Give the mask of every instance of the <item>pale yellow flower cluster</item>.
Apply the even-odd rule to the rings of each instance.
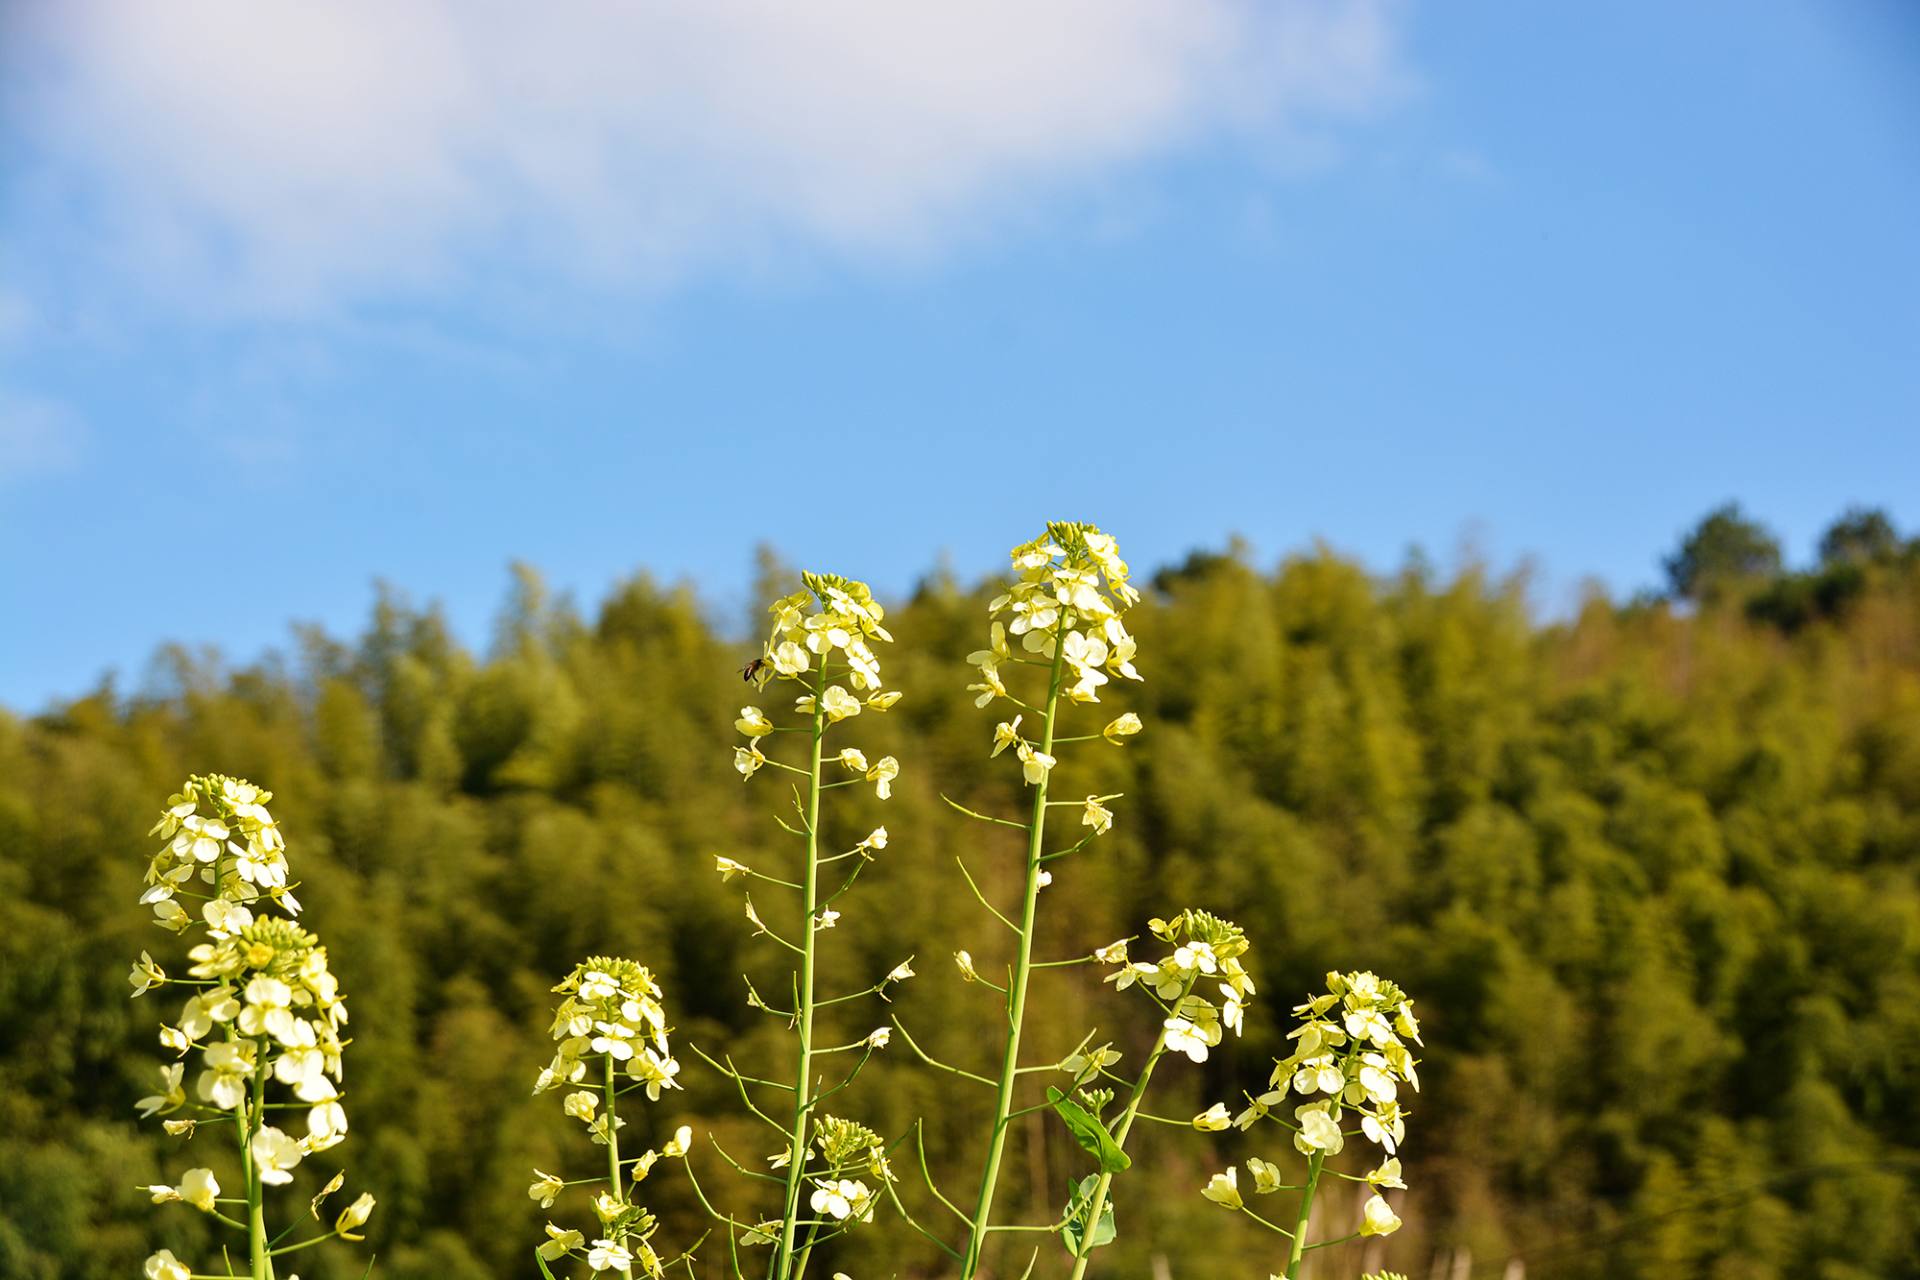
[[[536,1094],[584,1080],[589,1056],[603,1055],[643,1087],[651,1100],[658,1101],[662,1090],[680,1087],[675,1079],[680,1069],[670,1050],[661,990],[648,969],[630,960],[592,956],[552,990],[563,995],[551,1026],[551,1034],[558,1043],[553,1061],[541,1072],[533,1090]],[[595,1141],[605,1144],[606,1134],[595,1129]],[[592,1119],[590,1103],[582,1119]]]
[[[1394,984],[1366,971],[1327,974],[1327,991],[1294,1008],[1302,1024],[1288,1035],[1296,1042],[1293,1054],[1277,1061],[1266,1091],[1252,1098],[1233,1123],[1244,1130],[1265,1117],[1292,1131],[1292,1142],[1317,1174],[1320,1161],[1343,1151],[1348,1136],[1360,1135],[1384,1149],[1384,1159],[1362,1179],[1374,1190],[1363,1205],[1359,1236],[1388,1235],[1402,1224],[1380,1191],[1405,1188],[1396,1151],[1406,1132],[1400,1085],[1418,1090],[1417,1063],[1404,1039],[1421,1042],[1411,1000]],[[1202,1195],[1232,1210],[1243,1205],[1236,1169],[1213,1176]],[[1256,1194],[1285,1189],[1276,1166],[1256,1158],[1247,1164]],[[1291,1093],[1303,1099],[1287,1120],[1277,1111]],[[1358,1131],[1342,1126],[1357,1115]]]
[[[682,1125],[662,1147],[621,1159],[618,1133],[627,1123],[615,1111],[614,1098],[631,1089],[643,1090],[650,1100],[658,1101],[663,1091],[678,1088],[679,1065],[672,1055],[661,989],[648,968],[626,958],[590,956],[552,989],[562,996],[550,1028],[556,1055],[535,1081],[534,1094],[576,1085],[563,1099],[564,1113],[584,1124],[593,1143],[611,1148],[609,1175],[577,1181],[604,1184],[591,1201],[597,1225],[593,1234],[548,1223],[536,1253],[545,1262],[573,1256],[586,1262],[589,1271],[629,1274],[636,1267],[650,1277],[663,1277],[667,1265],[650,1241],[659,1228],[655,1216],[632,1200],[632,1188],[646,1179],[659,1160],[685,1158],[692,1143],[692,1130]],[[548,1209],[571,1182],[537,1169],[527,1195]],[[633,1082],[623,1088],[614,1083],[621,1072]],[[595,1078],[588,1080],[590,1061],[599,1067]]]
[[[883,689],[879,661],[871,643],[892,641],[882,622],[886,612],[864,583],[828,574],[804,573],[805,589],[777,600],[770,608],[774,620],[760,657],[748,664],[744,674],[749,683],[762,690],[778,679],[803,687],[792,708],[810,726],[817,720],[825,727],[856,717],[865,710],[884,712],[900,701],[900,691]],[[745,706],[734,724],[748,742],[735,750],[734,764],[744,779],[770,764],[762,742],[782,729],[760,706]],[[887,799],[900,766],[892,755],[869,763],[862,752],[849,748],[835,757],[837,762],[874,784],[878,798]]]
[[[1276,1063],[1268,1091],[1255,1098],[1236,1121],[1244,1129],[1283,1101],[1290,1091],[1304,1098],[1326,1095],[1297,1108],[1295,1118],[1300,1127],[1294,1143],[1305,1154],[1338,1152],[1344,1145],[1338,1122],[1344,1110],[1358,1113],[1363,1135],[1393,1156],[1406,1131],[1399,1089],[1401,1082],[1418,1091],[1417,1063],[1402,1036],[1419,1043],[1419,1032],[1411,1002],[1397,986],[1369,972],[1328,973],[1328,991],[1295,1008],[1303,1023],[1288,1036],[1296,1042],[1294,1053]]]
[[[802,574],[805,589],[778,600],[768,608],[774,619],[764,650],[762,665],[755,673],[755,683],[763,689],[773,676],[791,679],[804,675],[816,660],[829,659],[837,650],[847,662],[849,682],[855,690],[878,693],[881,688],[878,659],[868,644],[869,638],[891,643],[892,637],[882,624],[885,612],[866,584],[834,575],[808,572]]]
[[[1059,695],[1076,704],[1099,703],[1101,689],[1115,676],[1137,681],[1142,678],[1132,662],[1138,649],[1121,616],[1140,599],[1113,538],[1087,523],[1053,522],[1044,536],[1015,548],[1011,556],[1016,575],[1005,591],[991,601],[988,646],[969,655],[968,662],[979,669],[977,680],[966,688],[977,695],[976,706],[985,707],[997,699],[1017,700],[1006,681],[1013,664],[1044,665],[1059,672]],[[1057,762],[1047,745],[1021,734],[1022,715],[995,726],[993,756],[1012,747],[1029,786],[1043,783]],[[1139,717],[1127,712],[1107,726],[1103,735],[1116,744],[1140,729]],[[1090,797],[1088,824],[1104,832],[1103,819]]]
[[[307,1135],[296,1142],[273,1126],[263,1126],[255,1137],[255,1159],[270,1171],[261,1175],[269,1184],[290,1180],[283,1174],[305,1154],[328,1149],[342,1141],[348,1125],[339,1098],[347,1007],[327,966],[326,950],[313,935],[290,921],[268,918],[191,948],[191,977],[213,982],[185,1001],[177,1025],[161,1028],[161,1043],[184,1056],[197,1048],[203,1059],[196,1092],[204,1105],[228,1113],[245,1105],[259,1068],[309,1106]],[[143,1113],[166,1115],[181,1104],[164,1098],[142,1100]]]
[[[869,1176],[883,1183],[896,1181],[880,1136],[864,1124],[838,1117],[824,1115],[814,1136],[813,1151],[806,1173],[813,1186],[808,1202],[822,1228],[847,1227],[872,1221],[879,1195],[863,1178]],[[786,1163],[786,1152],[774,1156],[776,1166]]]
[[[1153,919],[1148,926],[1152,935],[1173,948],[1157,962],[1131,960],[1128,940],[1117,941],[1094,952],[1095,960],[1116,968],[1105,980],[1121,991],[1133,987],[1150,992],[1165,1014],[1162,1030],[1167,1051],[1184,1053],[1193,1062],[1204,1062],[1228,1029],[1239,1035],[1244,1027],[1244,1008],[1256,989],[1241,960],[1250,947],[1244,932],[1231,922],[1196,909],[1186,909],[1171,920]]]
[[[266,805],[272,794],[241,779],[220,775],[194,776],[173,796],[149,834],[160,836],[164,843],[149,861],[141,903],[152,906],[158,923],[178,934],[194,925],[196,913],[216,936],[244,927],[254,919],[254,907],[264,898],[296,916],[301,906],[290,890],[284,840]],[[180,903],[182,896],[203,903],[195,913]]]
[[[137,1103],[142,1117],[165,1116],[168,1133],[189,1136],[205,1115],[236,1118],[244,1132],[247,1159],[258,1186],[285,1186],[305,1157],[343,1143],[349,1124],[341,1099],[347,1007],[318,938],[289,919],[255,913],[269,903],[296,914],[283,838],[266,805],[272,794],[241,779],[214,775],[193,777],[173,796],[151,833],[165,841],[149,862],[143,903],[153,905],[157,923],[177,933],[199,926],[207,938],[189,949],[188,979],[175,980],[144,950],[128,976],[135,996],[184,980],[195,988],[172,1025],[161,1026],[159,1042],[183,1059],[161,1068],[161,1090]],[[210,1170],[193,1169],[178,1184],[149,1187],[155,1202],[181,1202],[211,1213],[220,1190]],[[305,1133],[267,1123],[267,1105],[286,1111],[288,1102],[267,1103],[269,1083],[287,1089],[295,1112],[304,1107]],[[373,1197],[363,1194],[338,1215],[333,1234],[349,1240],[372,1212]],[[149,1272],[168,1276],[180,1263],[164,1250],[148,1259]],[[198,1052],[200,1065],[191,1102],[186,1088],[187,1056]],[[337,1192],[344,1179],[336,1177],[321,1196]],[[182,897],[200,904],[197,913],[180,904]]]

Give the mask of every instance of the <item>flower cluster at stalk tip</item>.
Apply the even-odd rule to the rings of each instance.
[[[1349,1137],[1360,1136],[1383,1149],[1381,1164],[1359,1179],[1371,1189],[1356,1235],[1387,1235],[1401,1225],[1381,1191],[1405,1188],[1397,1151],[1404,1138],[1406,1113],[1401,1097],[1402,1084],[1418,1091],[1417,1062],[1405,1041],[1421,1042],[1411,1000],[1394,984],[1366,971],[1327,974],[1327,991],[1294,1008],[1301,1025],[1288,1034],[1295,1051],[1276,1062],[1266,1091],[1251,1097],[1233,1123],[1243,1130],[1266,1118],[1291,1131],[1293,1147],[1310,1161],[1309,1197],[1322,1161],[1343,1151]],[[1243,1207],[1236,1169],[1213,1177],[1202,1194],[1232,1210]],[[1246,1163],[1256,1194],[1284,1189],[1276,1166],[1257,1158]],[[1285,1115],[1290,1095],[1301,1100]],[[1357,1116],[1358,1130],[1345,1126]]]
[[[241,928],[254,920],[254,907],[264,898],[296,916],[301,906],[291,891],[283,836],[266,806],[273,794],[240,779],[219,775],[193,776],[173,797],[149,834],[160,836],[164,843],[149,861],[141,903],[152,906],[157,923],[177,933],[191,928],[197,915],[216,935]],[[202,902],[196,914],[180,903],[181,896]]]
[[[1239,926],[1203,911],[1189,908],[1171,920],[1153,919],[1149,931],[1173,950],[1156,962],[1131,960],[1128,940],[1119,940],[1094,952],[1096,961],[1117,967],[1105,980],[1121,991],[1135,986],[1150,993],[1166,1015],[1162,1026],[1166,1050],[1182,1053],[1196,1063],[1206,1061],[1211,1049],[1220,1043],[1225,1031],[1243,1032],[1245,1006],[1256,988],[1240,959],[1250,946]]]
[[[295,913],[281,833],[265,805],[271,794],[243,780],[213,775],[193,777],[173,796],[152,832],[166,842],[150,860],[142,902],[154,906],[157,923],[177,934],[199,926],[207,939],[190,947],[186,979],[175,979],[144,950],[129,974],[134,998],[170,984],[193,987],[173,1024],[162,1024],[158,1040],[178,1058],[160,1069],[161,1089],[136,1104],[143,1119],[159,1116],[170,1135],[191,1137],[200,1124],[234,1123],[243,1144],[247,1201],[258,1201],[264,1187],[287,1185],[306,1157],[340,1145],[349,1131],[341,1090],[348,1009],[318,937],[289,919],[254,912],[268,901]],[[147,1187],[155,1203],[184,1203],[236,1226],[215,1208],[222,1191],[212,1170],[194,1167],[176,1183]],[[331,1235],[354,1241],[375,1205],[372,1195],[362,1194],[337,1215]],[[147,1260],[150,1273],[165,1275],[186,1267],[164,1249]],[[320,1202],[344,1185],[338,1174],[313,1202],[316,1220]],[[286,1088],[292,1101],[268,1101],[268,1084]],[[196,914],[179,904],[182,897],[202,904]],[[197,1068],[189,1097],[188,1071],[196,1054]],[[270,1109],[288,1120],[268,1124]]]
[[[1284,1101],[1290,1091],[1306,1099],[1326,1095],[1297,1108],[1294,1119],[1302,1127],[1294,1142],[1303,1154],[1337,1154],[1344,1144],[1338,1125],[1306,1118],[1314,1114],[1336,1122],[1345,1109],[1358,1113],[1363,1135],[1393,1156],[1405,1133],[1405,1114],[1398,1095],[1400,1081],[1418,1091],[1417,1063],[1401,1037],[1421,1043],[1411,1003],[1397,986],[1368,972],[1328,973],[1328,991],[1295,1008],[1303,1024],[1288,1035],[1296,1042],[1294,1053],[1276,1063],[1268,1091],[1255,1098],[1236,1120],[1243,1129]]]
[[[661,990],[645,966],[620,958],[592,957],[552,989],[565,997],[556,1009],[550,1033],[558,1043],[553,1061],[541,1072],[534,1088],[535,1094],[581,1082],[587,1076],[587,1058],[602,1055],[646,1090],[650,1099],[657,1101],[663,1089],[679,1088],[675,1080],[680,1068],[671,1054]],[[594,1103],[576,1103],[577,1093],[568,1097],[567,1111],[589,1121],[597,1143],[606,1144],[605,1116],[593,1117]]]
[[[743,673],[747,681],[763,691],[775,680],[792,682],[806,691],[796,697],[793,710],[810,724],[833,725],[868,711],[884,712],[900,701],[900,691],[883,689],[879,661],[870,642],[893,640],[882,623],[885,613],[866,584],[833,574],[803,573],[804,589],[777,600],[769,609],[775,618],[760,657],[749,663]],[[734,725],[749,741],[735,750],[735,768],[747,779],[769,764],[792,769],[769,759],[761,748],[764,739],[783,730],[762,707],[743,706]],[[887,799],[899,765],[890,755],[869,763],[861,752],[850,749],[839,754],[837,761],[874,784],[879,798]]]
[[[685,1158],[692,1144],[692,1129],[682,1125],[663,1146],[622,1158],[618,1136],[628,1122],[617,1114],[617,1098],[641,1091],[653,1102],[678,1085],[679,1063],[672,1057],[662,991],[647,967],[623,958],[589,957],[552,989],[562,997],[549,1028],[557,1050],[534,1084],[535,1095],[572,1086],[561,1102],[566,1115],[582,1123],[594,1144],[608,1149],[605,1174],[572,1180],[536,1168],[527,1195],[548,1210],[568,1186],[599,1185],[590,1203],[596,1224],[592,1233],[547,1223],[545,1240],[534,1250],[542,1264],[571,1257],[585,1262],[590,1272],[642,1273],[657,1278],[680,1259],[664,1260],[652,1242],[659,1228],[655,1216],[632,1199],[632,1189],[647,1178],[660,1159]]]
[[[987,647],[969,655],[968,662],[978,668],[978,681],[967,686],[983,709],[998,698],[1019,702],[1006,683],[1008,668],[1019,663],[1049,665],[1056,671],[1058,694],[1079,705],[1101,702],[1099,690],[1115,676],[1141,681],[1133,662],[1137,647],[1121,617],[1140,598],[1113,538],[1090,524],[1052,522],[1045,536],[1015,548],[1010,555],[1018,577],[989,606],[991,622]],[[1029,786],[1043,784],[1057,762],[1049,741],[1036,741],[1022,732],[1022,714],[995,726],[993,757],[1012,747]],[[1102,735],[1117,744],[1141,728],[1138,716],[1127,712],[1107,725]],[[1088,824],[1104,831],[1094,813],[1096,798],[1090,796]]]

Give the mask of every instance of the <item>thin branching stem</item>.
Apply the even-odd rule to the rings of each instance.
[[[982,1084],[989,1088],[997,1088],[994,1081],[984,1076],[935,1059],[925,1052],[913,1038],[899,1017],[895,1015],[891,1020],[896,1029],[898,1029],[911,1050],[924,1062],[937,1068]]]
[[[785,1177],[749,1168],[743,1165],[720,1145],[710,1132],[709,1141],[726,1162],[737,1172],[748,1178],[770,1182],[784,1187]]]
[[[1256,1222],[1270,1230],[1289,1239],[1293,1239],[1294,1233],[1272,1222],[1242,1205],[1241,1211]],[[1277,1190],[1300,1189],[1282,1187]]]
[[[932,1177],[926,1156],[924,1137],[924,1122],[916,1122],[916,1149],[923,1180],[929,1191],[943,1205],[972,1230],[974,1222],[949,1199],[937,1186]]]
[[[1004,826],[1023,831],[1027,829],[1027,824],[980,813],[944,795],[941,798],[951,807],[965,815],[990,824]]]
[[[1143,1110],[1135,1114],[1135,1119],[1177,1127],[1188,1127],[1192,1122],[1188,1120],[1161,1116],[1146,1112]]]
[[[1008,929],[1017,934],[1021,931],[1018,926],[987,899],[978,886],[962,857],[956,854],[954,860],[969,887],[983,907]]]
[[[751,1113],[776,1131],[784,1135],[788,1132],[787,1126],[767,1115],[753,1100],[746,1087],[744,1076],[734,1067],[730,1055],[727,1059],[724,1067],[696,1046],[694,1051],[712,1065],[734,1079],[738,1091],[743,1103]]]
[[[961,1253],[952,1247],[941,1237],[919,1223],[909,1212],[901,1200],[892,1182],[883,1180],[883,1188],[896,1211],[913,1229],[956,1262],[963,1260]]]
[[[827,1100],[852,1085],[872,1056],[872,1046],[868,1045],[866,1052],[855,1065],[851,1072],[838,1084],[816,1095],[809,1105],[816,1110]]]
[[[709,1201],[695,1173],[691,1159],[684,1162],[688,1178],[703,1208],[712,1219],[727,1223],[731,1269],[736,1280],[745,1280],[739,1257],[736,1230],[749,1225],[739,1223],[729,1215],[720,1213]],[[733,1164],[731,1156],[727,1156],[728,1161]]]

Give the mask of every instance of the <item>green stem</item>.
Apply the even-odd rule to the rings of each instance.
[[[805,1242],[799,1248],[794,1267],[793,1280],[803,1280],[810,1260],[814,1237],[818,1230],[817,1225],[809,1225]]]
[[[1007,1004],[1009,1022],[997,1092],[995,1117],[962,1272],[962,1280],[971,1280],[978,1270],[989,1231],[991,1211],[1011,1118],[1028,984],[1041,869],[1048,788],[1052,771],[1035,786],[1030,819],[1022,915],[1014,968]],[[1066,631],[1064,618],[1056,636],[1055,651],[1051,667],[1040,751],[1052,756],[1063,652],[1058,636]]]
[[[1308,1176],[1303,1191],[1291,1244],[1286,1280],[1295,1280],[1304,1253],[1311,1247],[1306,1240],[1310,1211],[1325,1160],[1325,1152],[1317,1152],[1309,1158]],[[1342,1095],[1336,1092],[1328,1096],[1329,1114],[1337,1126],[1345,1108]],[[1343,1078],[1351,1078],[1350,1066],[1360,1050],[1360,1045],[1351,1043],[1341,1061]]]
[[[1316,1188],[1324,1161],[1324,1154],[1316,1152],[1310,1159],[1307,1181],[1301,1197],[1290,1248],[1289,1259],[1285,1273],[1286,1280],[1295,1280],[1305,1251],[1309,1219]]]
[[[242,1161],[247,1186],[249,1255],[252,1280],[273,1280],[274,1272],[265,1220],[264,1185],[253,1163],[251,1142],[264,1120],[264,1091],[267,1068],[267,1055],[265,1043],[255,1040],[256,1067],[251,1084],[251,1104],[239,1124]]]
[[[322,1235],[273,1250],[274,1256],[279,1256],[303,1250],[336,1238],[339,1233],[336,1229]]]
[[[1124,1150],[1125,1141],[1137,1117],[1155,1067],[1166,1050],[1166,1030],[1164,1025],[1134,1085],[1119,1123],[1113,1132],[1115,1143]],[[1081,1247],[1076,1256],[1070,1280],[1080,1280],[1085,1275],[1093,1248],[1094,1229],[1104,1209],[1113,1177],[1113,1173],[1102,1171],[1089,1200],[1082,1235]],[[1195,984],[1191,981],[1173,1006],[1176,1011]]]
[[[1127,1136],[1140,1115],[1140,1102],[1146,1098],[1146,1081],[1154,1079],[1154,1069],[1167,1050],[1167,1030],[1163,1026],[1158,1037],[1154,1039],[1154,1053],[1146,1055],[1146,1063],[1140,1067],[1140,1079],[1133,1082],[1133,1092],[1127,1096],[1127,1106],[1114,1130],[1114,1145],[1127,1151]],[[1114,1174],[1102,1173],[1099,1180],[1092,1185],[1092,1196],[1087,1199],[1087,1223],[1081,1232],[1081,1246],[1073,1258],[1073,1280],[1080,1280],[1087,1272],[1087,1260],[1092,1258],[1092,1229],[1100,1220],[1100,1213],[1106,1209],[1106,1195],[1114,1183]],[[1172,1006],[1178,1009],[1198,982],[1198,975],[1194,975],[1194,983],[1189,983]]]
[[[827,673],[823,662],[815,683],[806,826],[805,872],[802,883],[804,919],[804,935],[796,1012],[799,1041],[794,1088],[795,1100],[789,1153],[785,1208],[780,1245],[774,1258],[774,1274],[781,1280],[791,1280],[795,1273],[796,1225],[804,1179],[811,1102],[810,1091],[814,1003],[816,929],[814,917],[818,906],[819,820],[825,714],[822,708]]]
[[[617,1094],[614,1059],[610,1053],[604,1056],[605,1123],[607,1135],[610,1192],[616,1200],[624,1201],[624,1195],[617,1129],[616,1100]],[[615,1233],[614,1244],[623,1244],[626,1233],[623,1229]],[[619,1274],[631,1280],[631,1267],[622,1267]]]

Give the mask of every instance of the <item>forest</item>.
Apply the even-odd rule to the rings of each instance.
[[[1078,955],[1191,905],[1244,928],[1259,989],[1242,1037],[1157,1085],[1159,1110],[1183,1117],[1258,1087],[1286,1048],[1287,1012],[1338,970],[1377,970],[1418,1000],[1425,1046],[1408,1133],[1398,1235],[1316,1258],[1318,1280],[1347,1280],[1376,1265],[1448,1280],[1886,1280],[1920,1273],[1920,544],[1873,510],[1844,513],[1803,567],[1736,506],[1705,517],[1667,558],[1664,588],[1543,616],[1527,573],[1409,562],[1383,575],[1321,546],[1264,566],[1237,545],[1144,575],[1130,625],[1144,682],[1129,691],[1145,731],[1079,766],[1087,790],[1124,796],[1125,822],[1048,888],[1047,954]],[[174,1145],[134,1115],[162,1060],[150,1010],[128,1000],[128,964],[172,941],[137,903],[156,813],[190,773],[225,772],[267,786],[334,974],[353,1000],[352,1141],[301,1169],[302,1187],[343,1163],[380,1201],[366,1232],[380,1278],[529,1277],[543,1219],[528,1179],[570,1158],[567,1119],[529,1094],[550,1051],[551,988],[587,954],[631,955],[658,976],[677,1039],[750,1062],[778,1053],[778,1030],[745,1008],[743,979],[782,964],[714,872],[716,856],[773,866],[792,852],[733,766],[754,619],[719,616],[696,587],[633,576],[586,610],[519,566],[485,651],[464,647],[438,611],[382,588],[358,637],[298,628],[288,650],[242,666],[181,646],[161,652],[136,688],[110,683],[32,716],[0,714],[0,1276],[24,1280],[124,1278],[157,1246],[209,1253],[207,1222],[155,1210],[139,1187],[178,1175]],[[949,960],[963,948],[985,969],[1002,945],[953,865],[964,848],[988,896],[1013,892],[1022,852],[942,801],[1005,813],[1019,788],[986,759],[993,718],[966,690],[993,586],[933,573],[889,607],[889,683],[906,697],[866,733],[901,765],[883,818],[890,834],[824,963],[842,989],[915,957],[891,1007],[930,1053],[983,1069],[993,1009]],[[1265,1277],[1270,1245],[1200,1196],[1210,1174],[1251,1153],[1243,1135],[1148,1126],[1097,1271],[1124,1278]],[[933,1176],[951,1183],[976,1164],[983,1099],[954,1089],[894,1042],[863,1078],[856,1118],[892,1139],[922,1121]],[[1036,1054],[1066,1053],[1084,1024],[1134,1055],[1157,1029],[1093,973],[1062,968],[1034,983]],[[1084,1156],[1052,1115],[1035,1112],[1013,1134],[1003,1195],[1027,1221],[1050,1221]],[[634,1116],[648,1142],[686,1123],[756,1160],[768,1154],[723,1080],[689,1055],[679,1091]],[[818,1275],[941,1277],[943,1261],[910,1230],[853,1235]],[[707,1225],[683,1175],[663,1166],[645,1189],[670,1234],[689,1241]],[[182,575],[187,591],[244,591],[249,569],[212,557]],[[359,1278],[367,1251],[304,1254],[305,1280]],[[766,554],[757,598],[791,592],[798,574]],[[1032,1244],[1007,1240],[994,1274],[1020,1277]],[[899,1185],[914,1214],[938,1214],[914,1170]],[[691,1157],[703,1180],[726,1186],[728,1171],[704,1146]],[[1066,1253],[1049,1240],[1032,1275],[1065,1275]]]

